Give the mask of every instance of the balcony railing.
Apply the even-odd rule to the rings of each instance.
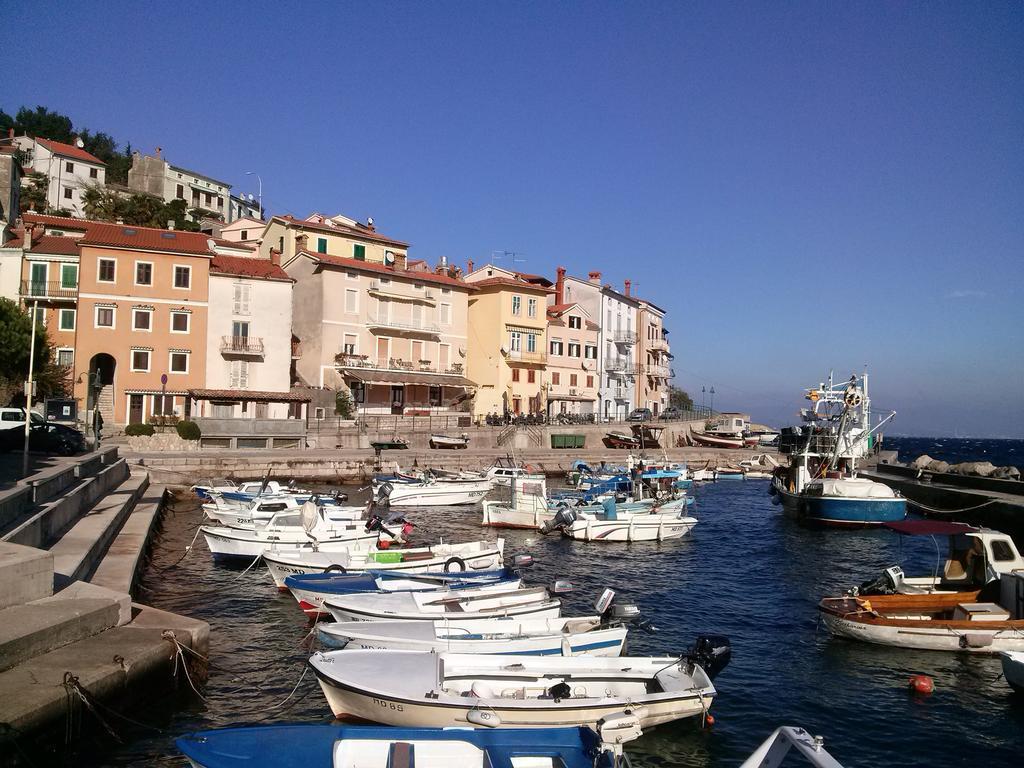
[[[631,399],[631,393],[629,389],[624,387],[615,387],[610,390],[611,396],[618,400],[627,400]]]
[[[336,355],[335,360],[339,368],[355,368],[443,374],[460,376],[464,375],[464,367],[462,363],[453,363],[447,366],[441,366],[431,361],[422,360],[418,361],[410,361],[399,358],[380,358],[343,352]]]
[[[668,340],[661,338],[652,339],[648,344],[648,348],[653,351],[669,352]]]
[[[667,366],[652,364],[646,366],[645,370],[648,376],[664,378],[669,378],[674,375],[670,368]]]
[[[605,361],[604,367],[607,372],[618,373],[631,373],[635,371],[636,365],[630,358],[613,357]]]
[[[412,321],[404,322],[393,320],[389,318],[379,318],[370,317],[368,320],[368,327],[383,328],[402,332],[435,335],[440,335],[440,327],[435,324],[421,321],[417,323]]]
[[[541,352],[531,352],[519,350],[512,350],[507,353],[506,361],[511,364],[515,363],[528,364],[544,364],[546,361],[546,355]]]
[[[632,331],[614,331],[611,335],[615,343],[620,344],[629,345],[636,344],[637,340],[637,334]]]
[[[24,280],[21,283],[21,294],[23,298],[40,299],[67,299],[74,300],[78,298],[78,285],[70,287],[65,285],[60,281],[46,281]]]
[[[221,349],[222,354],[264,355],[264,346],[262,337],[244,336],[222,336]]]

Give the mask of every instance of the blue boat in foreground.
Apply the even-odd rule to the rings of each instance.
[[[600,735],[589,728],[476,729],[472,728],[403,728],[337,725],[282,725],[209,730],[182,736],[174,742],[195,768],[414,768],[418,766],[447,766],[466,768],[513,768],[524,764],[534,768],[626,768],[620,745],[641,735],[637,717],[623,714],[606,718],[599,724]]]

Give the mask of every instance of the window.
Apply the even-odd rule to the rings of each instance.
[[[358,292],[354,289],[345,289],[345,311],[348,313],[356,313],[358,310]]]
[[[441,290],[441,294],[444,295],[448,295],[452,292],[450,288],[442,288]]]
[[[522,350],[522,334],[518,331],[510,331],[510,350],[517,352]]]
[[[536,317],[537,309],[537,300],[534,298],[528,298],[528,317]]]
[[[352,355],[356,354],[357,340],[357,336],[354,334],[350,334],[346,333],[344,336],[343,348],[342,353]]]
[[[537,351],[537,338],[536,334],[527,334],[527,352],[534,353]]]
[[[512,315],[521,315],[521,308],[522,300],[519,295],[514,295],[512,298]]]
[[[66,173],[73,173],[74,171],[74,164],[71,162],[66,162],[65,169]]]
[[[212,203],[212,195],[209,193],[205,193],[205,204],[209,207]]]
[[[584,348],[584,356],[586,359],[590,359],[597,360],[597,346],[587,344]]]
[[[72,199],[73,193],[71,187],[65,187],[63,191],[63,195],[65,199]]]
[[[433,407],[440,407],[442,404],[442,390],[440,386],[436,385],[431,385],[429,388],[429,404]]]
[[[360,278],[359,277],[358,273],[352,272],[346,272],[346,279],[351,280],[357,280]]]
[[[241,229],[240,234],[241,241],[246,241],[248,238],[248,231],[246,230],[242,230]]]
[[[282,236],[280,237],[279,238],[278,248],[277,250],[281,253],[285,252],[284,251],[284,237]]]
[[[173,406],[174,396],[168,395],[154,395],[152,399],[153,403],[153,415],[173,415],[174,410]]]
[[[582,319],[580,316],[570,315],[568,319],[568,327],[571,329],[580,329],[582,326]]]
[[[174,288],[181,289],[186,289],[190,288],[191,267],[187,266],[180,266],[176,265],[174,269]]]
[[[169,363],[169,369],[171,373],[188,373],[189,367],[189,359],[190,353],[181,351],[170,352]]]
[[[223,198],[218,196],[217,201],[217,207],[222,210],[224,206],[224,202]]]
[[[74,331],[76,322],[76,309],[61,309],[59,316],[59,329],[63,331]]]
[[[170,313],[171,323],[170,329],[172,333],[188,333],[190,328],[190,313],[181,311],[173,311]]]
[[[550,354],[552,355],[561,356],[563,353],[563,341],[556,339],[552,339],[550,343]]]
[[[365,245],[359,244],[353,244],[353,259],[361,261],[365,261]]]
[[[136,349],[131,351],[131,370],[134,372],[150,372],[150,358],[151,354],[149,350],[142,350]]]
[[[594,376],[589,374],[586,378],[586,385],[589,389],[594,387]]]
[[[327,238],[317,238],[317,253],[326,254],[327,252]]]
[[[451,304],[447,303],[441,303],[439,309],[439,322],[443,325],[449,325],[451,322]]]
[[[73,289],[78,287],[78,264],[61,264],[61,287],[67,289]]]
[[[1002,562],[1015,560],[1014,552],[1006,540],[994,539],[991,542],[993,558],[996,561]]]
[[[560,385],[560,372],[551,372],[551,383],[554,385]]]
[[[152,275],[153,267],[152,263],[144,262],[136,262],[135,265],[136,270],[135,279],[135,284],[141,286],[148,286],[152,285]]]
[[[111,283],[115,282],[116,274],[116,261],[112,259],[107,259],[101,258],[98,262],[98,274],[97,281],[102,282]]]
[[[62,348],[57,350],[57,364],[64,367],[71,367],[74,362],[74,350],[69,348]]]
[[[152,331],[152,310],[148,309],[141,309],[135,308],[133,312],[132,330],[139,331]]]
[[[252,287],[249,283],[239,281],[233,284],[233,314],[238,315],[250,315],[250,307]]]
[[[193,189],[191,197],[192,197],[192,203],[194,207],[198,207],[200,200],[200,194],[198,190]]]
[[[176,197],[180,199],[184,199],[184,189],[183,185],[179,184],[176,187]]]
[[[361,404],[365,402],[365,384],[361,381],[353,381],[350,385],[350,391],[352,399],[355,404]]]
[[[520,369],[516,368],[512,368],[512,382],[520,382]]]
[[[576,387],[578,380],[578,374],[570,374],[570,378],[569,387]]]
[[[568,344],[568,356],[573,357],[580,358],[580,343],[570,342]]]
[[[115,320],[114,308],[110,307],[96,307],[95,322],[95,327],[100,328],[114,328]]]
[[[533,368],[527,370],[527,379],[528,383],[535,383],[536,379],[536,372]]]
[[[90,172],[90,178],[93,179],[97,179],[98,177],[98,169],[94,168],[91,168],[89,174]]]
[[[232,324],[232,337],[237,338],[248,339],[250,326],[248,321],[234,321]]]
[[[233,360],[230,365],[230,371],[229,386],[233,388],[245,389],[248,385],[248,361],[240,360]]]

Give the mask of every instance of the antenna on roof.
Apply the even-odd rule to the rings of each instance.
[[[518,258],[523,255],[518,252],[503,250],[495,250],[491,252],[491,261],[497,261],[505,258],[509,258],[513,268],[516,263],[524,263],[526,258]]]

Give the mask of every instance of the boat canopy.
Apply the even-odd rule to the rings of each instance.
[[[887,527],[903,535],[953,535],[964,534],[977,531],[976,527],[964,523],[930,520],[905,520],[882,523]]]

